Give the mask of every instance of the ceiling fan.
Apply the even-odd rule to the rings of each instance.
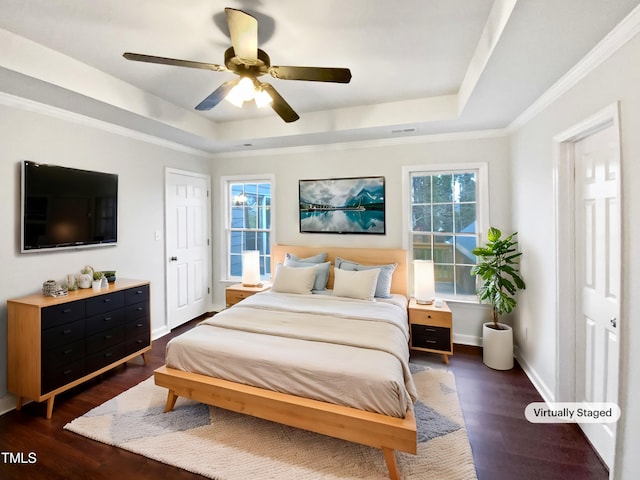
[[[256,18],[240,10],[225,7],[226,18],[230,33],[232,46],[225,51],[223,65],[161,57],[127,52],[122,55],[128,60],[210,70],[220,72],[231,72],[237,74],[239,78],[225,82],[194,108],[200,110],[210,110],[226,98],[239,107],[246,101],[254,100],[258,106],[270,104],[274,111],[286,122],[294,122],[300,117],[270,83],[258,81],[258,77],[268,74],[277,79],[343,83],[349,83],[351,79],[351,71],[347,68],[307,67],[297,66],[271,66],[269,57],[266,52],[258,48],[258,26]]]

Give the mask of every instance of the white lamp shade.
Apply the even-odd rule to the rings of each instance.
[[[413,264],[414,268],[414,295],[417,303],[422,304],[431,304],[435,297],[435,289],[434,264],[432,260],[414,260]]]
[[[245,286],[256,286],[260,284],[260,252],[257,250],[242,251],[242,284]]]

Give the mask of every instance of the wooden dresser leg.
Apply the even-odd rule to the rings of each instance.
[[[175,405],[176,401],[178,397],[172,390],[168,390],[167,400],[166,402],[165,413],[168,412],[172,411]]]
[[[391,480],[400,480],[399,472],[396,461],[395,452],[394,450],[387,447],[382,447],[382,448],[387,466],[389,472],[389,476]]]
[[[47,409],[46,416],[47,420],[52,418],[53,406],[54,406],[55,394],[47,399]]]
[[[141,355],[143,361],[143,365],[147,366],[146,352],[143,352]]]
[[[443,357],[446,365],[447,364],[448,366],[449,362],[449,359],[447,354],[443,354]]]
[[[20,411],[23,405],[24,398],[20,396],[17,399],[16,410],[19,411]]]

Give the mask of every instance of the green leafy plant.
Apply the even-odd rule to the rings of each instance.
[[[483,284],[478,291],[480,300],[492,304],[493,329],[501,329],[498,321],[500,314],[509,313],[518,305],[515,296],[518,289],[526,289],[525,283],[520,275],[519,268],[519,260],[522,253],[517,251],[517,231],[502,239],[502,233],[499,229],[491,227],[488,232],[488,241],[485,246],[475,248],[472,253],[483,260],[471,269],[471,274],[478,276],[483,280]]]

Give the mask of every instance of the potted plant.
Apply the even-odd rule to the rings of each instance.
[[[102,285],[102,280],[103,276],[102,272],[98,271],[94,271],[93,274],[93,278],[92,287],[94,291],[98,291],[101,289]]]
[[[499,322],[499,316],[513,311],[517,304],[515,296],[518,289],[525,289],[525,283],[520,275],[519,268],[519,260],[522,253],[517,251],[517,231],[502,239],[502,233],[498,228],[491,227],[488,232],[488,241],[485,246],[475,248],[472,253],[482,260],[472,268],[471,274],[478,276],[482,279],[483,283],[478,291],[480,300],[492,304],[492,322],[488,322],[483,325],[483,361],[488,367],[500,370],[507,370],[513,368],[513,333],[511,327]]]

